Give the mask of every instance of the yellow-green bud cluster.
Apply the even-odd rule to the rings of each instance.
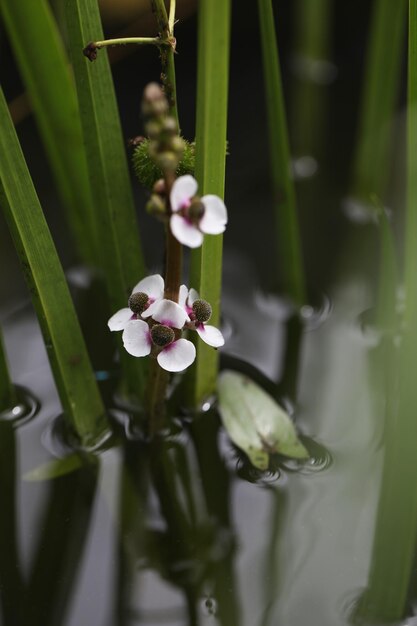
[[[184,149],[184,141],[179,137],[177,121],[169,114],[169,109],[168,102],[164,93],[159,85],[155,83],[150,83],[144,91],[143,112],[147,121],[145,127],[150,139],[149,146],[149,155],[160,169],[165,173],[169,173],[174,174],[182,157]]]

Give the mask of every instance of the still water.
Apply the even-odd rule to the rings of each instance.
[[[305,308],[301,322],[287,303],[258,289],[256,274],[248,264],[244,273],[250,287],[236,307],[243,260],[233,255],[225,259],[224,331],[228,338],[222,359],[225,366],[245,368],[242,359],[252,365],[251,373],[271,391],[277,381],[276,394],[292,415],[312,457],[302,464],[277,457],[266,474],[256,471],[230,443],[214,408],[207,404],[193,420],[186,414],[174,420],[172,431],[163,442],[151,444],[133,436],[126,414],[109,402],[118,436],[76,470],[51,480],[28,481],[26,474],[54,457],[62,457],[72,453],[61,440],[59,423],[60,407],[39,330],[29,305],[24,302],[8,313],[3,324],[14,382],[31,392],[31,419],[13,422],[3,419],[0,488],[2,492],[2,625],[31,626],[54,624],[62,626],[159,625],[286,626],[348,626],[356,604],[368,583],[383,458],[381,406],[372,391],[372,354],[379,340],[376,334],[363,327],[360,316],[371,305],[367,281],[353,274],[334,286],[317,309]],[[258,333],[253,334],[253,319],[258,320]]]

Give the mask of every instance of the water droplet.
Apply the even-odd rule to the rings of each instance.
[[[288,459],[286,458],[279,462],[279,466],[287,472],[305,474],[305,475],[314,474],[324,471],[330,467],[333,462],[333,459],[330,453],[324,446],[305,436],[301,436],[300,439],[309,452],[310,456],[307,460]]]
[[[304,324],[304,329],[307,331],[314,330],[320,327],[329,317],[332,311],[332,304],[330,298],[325,294],[321,294],[320,297],[319,302],[316,306],[308,305],[302,306],[300,310],[300,317]]]
[[[0,412],[0,420],[9,421],[13,423],[16,427],[28,422],[29,420],[33,419],[38,412],[40,407],[39,401],[26,389],[19,386],[15,386],[16,395],[17,397],[16,404],[12,407],[4,411]]]
[[[292,168],[293,178],[296,180],[305,180],[314,177],[318,170],[318,162],[314,157],[307,155],[296,158],[292,162]]]

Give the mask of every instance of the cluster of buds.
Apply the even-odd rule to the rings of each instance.
[[[174,175],[182,156],[184,149],[184,141],[180,138],[178,126],[176,121],[173,117],[169,115],[169,106],[166,98],[160,86],[156,83],[151,83],[145,89],[142,108],[145,119],[145,129],[150,139],[149,148],[149,153],[151,157],[164,173]]]
[[[196,291],[181,284],[178,303],[164,299],[164,279],[159,275],[152,275],[140,281],[133,290],[128,302],[128,307],[121,309],[109,319],[108,324],[111,331],[123,331],[123,344],[128,353],[136,357],[150,356],[155,357],[161,367],[170,372],[181,372],[194,362],[196,353],[194,344],[182,336],[185,330],[195,330],[204,342],[216,349],[224,344],[222,333],[215,327],[207,324],[211,316],[211,305],[200,298]]]

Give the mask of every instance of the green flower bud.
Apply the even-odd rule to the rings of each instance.
[[[164,199],[160,195],[156,194],[152,194],[149,200],[146,205],[146,209],[148,213],[157,217],[161,217],[165,216],[166,212],[166,203]]]
[[[202,299],[198,299],[194,301],[192,307],[193,311],[198,322],[203,323],[207,322],[211,318],[212,312],[212,308],[210,304],[206,301]]]
[[[146,309],[148,304],[149,298],[147,294],[142,292],[137,292],[132,294],[129,298],[128,303],[129,308],[131,309],[134,314],[141,315]]]
[[[173,342],[175,338],[175,334],[173,329],[167,326],[160,324],[155,324],[151,330],[151,338],[154,344],[159,347],[164,347],[168,345]]]
[[[175,172],[178,165],[179,159],[175,153],[171,151],[166,151],[159,153],[155,156],[155,160],[156,164],[160,167],[163,172]]]

